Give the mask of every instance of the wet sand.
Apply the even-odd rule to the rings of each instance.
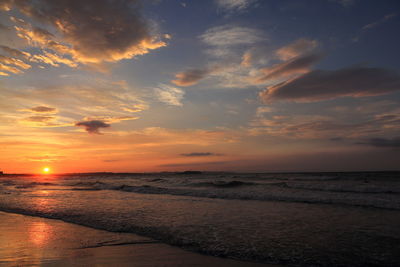
[[[268,266],[262,264],[232,260],[198,254],[164,244],[152,239],[128,233],[113,233],[68,223],[61,221],[9,213],[0,212],[0,266],[228,266]]]

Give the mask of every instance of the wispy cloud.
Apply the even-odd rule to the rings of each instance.
[[[279,58],[283,60],[288,60],[310,53],[318,46],[318,42],[315,40],[308,39],[304,38],[301,38],[291,43],[276,50],[276,53]]]
[[[319,139],[324,139],[341,138],[346,137],[347,139],[358,140],[361,138],[367,138],[371,136],[384,136],[398,133],[400,129],[400,117],[395,109],[390,112],[378,114],[373,114],[366,116],[353,115],[359,119],[355,122],[350,120],[346,121],[335,116],[329,115],[309,115],[293,114],[289,115],[259,114],[255,118],[250,124],[249,135],[261,135],[290,138]]]
[[[256,29],[245,27],[230,25],[224,25],[222,26],[218,26],[207,30],[204,34],[200,36],[201,40],[208,45],[216,47],[231,47],[243,45],[250,45],[265,40],[265,35],[260,31]]]
[[[193,152],[189,153],[184,153],[180,154],[181,156],[188,157],[201,157],[218,156],[222,156],[222,154],[209,152]]]
[[[185,93],[182,89],[172,86],[164,84],[158,84],[160,85],[156,88],[154,90],[157,97],[160,101],[165,103],[169,105],[178,106],[183,106],[182,101]]]
[[[218,7],[222,9],[224,11],[230,13],[235,12],[239,12],[243,11],[247,9],[256,3],[257,3],[257,0],[215,0]]]
[[[355,0],[329,0],[335,2],[336,2],[340,4],[344,7],[349,7],[355,3],[357,1]]]
[[[53,114],[58,112],[59,111],[55,108],[46,106],[37,106],[28,109],[24,109],[21,111],[25,111],[37,113],[49,113]]]
[[[393,13],[392,14],[388,14],[386,15],[382,18],[381,19],[363,26],[363,28],[362,28],[364,31],[367,30],[377,27],[382,24],[391,19],[397,16],[397,14]]]
[[[181,86],[191,86],[196,84],[202,80],[210,77],[214,77],[222,81],[215,83],[219,86],[223,85],[225,87],[242,80],[241,83],[245,82],[245,78],[243,78],[242,69],[249,67],[252,60],[252,56],[249,52],[245,58],[242,58],[243,52],[259,43],[266,42],[268,39],[262,31],[252,28],[233,25],[224,25],[211,28],[199,37],[203,43],[207,46],[206,52],[209,62],[206,66],[194,69],[190,69],[180,72],[175,75],[176,79],[171,81],[175,84]],[[233,75],[237,77],[233,83]]]

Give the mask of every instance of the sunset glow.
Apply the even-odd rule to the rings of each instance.
[[[398,170],[400,118],[400,61],[398,56],[400,19],[398,1],[386,0],[384,5],[377,2],[363,5],[362,1],[348,0],[262,1],[256,0],[158,1],[90,1],[82,8],[70,1],[6,1],[0,7],[0,126],[1,136],[0,171],[12,173],[28,173],[42,168],[40,164],[50,164],[59,172],[136,172],[181,171],[190,169],[240,171],[374,170]]]
[[[48,167],[44,167],[43,169],[43,173],[46,174],[48,174],[50,172],[50,168]]]

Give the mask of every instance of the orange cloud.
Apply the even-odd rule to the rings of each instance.
[[[29,69],[31,67],[30,65],[23,62],[23,61],[16,58],[7,57],[7,56],[0,55],[0,62],[5,64],[12,65],[19,68],[24,69]]]
[[[207,76],[211,71],[207,69],[191,69],[183,72],[181,72],[175,75],[176,79],[171,81],[173,83],[179,86],[191,86],[196,84],[201,80]]]
[[[286,46],[282,47],[276,51],[276,53],[280,59],[285,60],[289,60],[302,55],[309,53],[313,50],[318,46],[318,42],[315,40],[310,40],[305,38],[301,38]]]
[[[14,2],[15,6],[26,15],[43,23],[54,27],[62,41],[62,43],[55,41],[56,36],[44,29],[33,27],[30,29],[18,26],[15,27],[20,37],[29,41],[54,50],[60,53],[72,56],[75,61],[87,64],[92,63],[99,63],[105,61],[113,62],[125,59],[129,59],[139,55],[144,55],[150,51],[167,45],[165,42],[161,41],[159,36],[151,32],[150,26],[141,15],[139,5],[136,1],[124,0],[120,1],[98,0],[88,0],[77,8],[75,2],[67,1],[49,1],[43,0],[35,1],[35,5],[29,0],[26,1]]]
[[[255,78],[255,83],[262,83],[267,82],[273,80],[277,80],[287,78],[293,75],[299,74],[303,74],[309,72],[311,67],[323,57],[319,54],[311,54],[295,58],[287,62],[280,63],[273,66],[261,69],[260,72],[263,74]]]
[[[23,71],[15,67],[10,66],[2,64],[1,62],[0,64],[0,71],[4,71],[16,74],[23,73]]]

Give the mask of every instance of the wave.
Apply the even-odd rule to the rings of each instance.
[[[90,191],[97,190],[112,190],[142,194],[161,194],[210,198],[246,200],[271,201],[300,202],[304,203],[323,204],[334,204],[355,206],[370,207],[388,209],[400,210],[400,199],[397,195],[381,193],[372,193],[354,194],[346,192],[335,192],[327,191],[286,188],[281,185],[277,188],[276,184],[259,186],[252,189],[250,186],[248,190],[233,190],[228,186],[217,187],[214,183],[205,189],[199,188],[170,188],[147,185],[138,186],[126,185],[125,184],[117,186],[109,185],[102,183],[85,188],[75,188],[72,190],[86,190]],[[242,188],[243,184],[233,186],[233,188],[238,187]]]
[[[246,182],[235,180],[233,181],[223,181],[205,182],[191,183],[187,184],[187,186],[202,187],[209,187],[226,188],[237,187],[253,185],[257,185],[257,183],[250,182]]]
[[[319,191],[336,192],[359,193],[373,193],[396,194],[400,194],[400,186],[392,184],[386,184],[382,185],[363,183],[365,184],[344,184],[340,183],[332,184],[308,183],[284,182],[286,183],[276,184],[276,185],[289,188],[298,189],[315,190]]]
[[[381,242],[382,236],[373,236],[362,227],[369,221],[360,220],[360,231],[355,231],[352,224],[342,233],[339,245],[350,249],[343,252],[339,250],[321,250],[317,243],[310,245],[310,240],[302,237],[314,228],[313,224],[304,222],[330,221],[322,219],[308,220],[298,222],[291,217],[296,218],[296,211],[302,214],[306,213],[307,218],[316,218],[320,215],[325,214],[325,207],[304,207],[304,211],[298,204],[279,205],[257,202],[238,202],[232,203],[227,201],[219,202],[197,202],[194,210],[193,202],[189,201],[185,204],[177,203],[178,210],[168,200],[175,199],[170,197],[151,198],[145,201],[140,198],[122,196],[120,202],[108,201],[108,197],[116,197],[100,190],[87,198],[77,192],[70,196],[72,202],[60,201],[51,202],[51,207],[36,205],[28,199],[22,202],[3,199],[0,203],[0,210],[10,212],[61,220],[68,222],[99,229],[115,232],[130,232],[156,239],[169,244],[216,256],[221,256],[270,263],[300,266],[377,266],[390,266],[388,261],[373,261],[385,253],[393,257],[394,251],[386,251],[388,244],[396,244],[398,235],[389,238],[385,247],[377,247],[375,242]],[[349,253],[356,252],[360,245],[367,246],[372,256],[360,259],[353,257],[345,258]],[[380,218],[391,218],[396,230],[395,214],[389,211],[380,211],[380,217],[362,217],[377,221],[377,225],[381,225]],[[348,214],[355,209],[341,210],[336,215]],[[317,239],[330,237],[325,232],[321,231]],[[338,227],[339,225],[327,223],[324,227]],[[125,185],[121,190],[133,190]],[[364,237],[371,241],[364,244]],[[295,238],[292,233],[301,233]],[[363,210],[369,215],[371,210]],[[322,228],[330,232],[332,228]],[[137,205],[129,200],[136,200]]]

